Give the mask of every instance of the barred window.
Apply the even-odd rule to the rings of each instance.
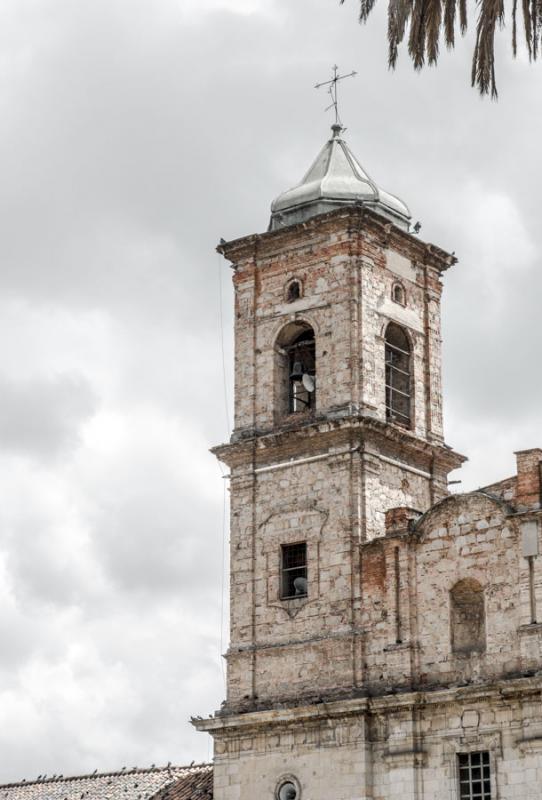
[[[458,754],[459,781],[460,793],[460,800],[491,800],[491,791],[490,768],[489,751]]]
[[[411,350],[408,338],[403,328],[391,322],[386,329],[385,340],[385,360],[386,416],[388,420],[409,427],[411,422]]]
[[[313,411],[316,406],[316,368],[315,333],[312,327],[306,322],[297,320],[286,325],[278,335],[275,345],[275,407],[278,421],[283,416],[296,413],[305,413]]]
[[[286,545],[282,545],[281,550],[281,599],[306,596],[308,588],[307,575],[307,546],[305,542]]]
[[[303,412],[314,408],[315,404],[315,342],[313,329],[307,326],[289,344],[286,348],[289,360],[288,364],[289,374],[289,413]]]

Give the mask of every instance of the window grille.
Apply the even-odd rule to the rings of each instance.
[[[283,545],[281,549],[281,599],[306,596],[308,587],[307,580],[307,549],[306,542],[287,545]]]
[[[286,348],[288,355],[289,395],[288,411],[293,413],[306,411],[315,408],[315,348],[314,331],[310,328],[305,328]]]
[[[491,800],[491,790],[490,767],[489,752],[472,752],[470,753],[458,754],[460,800]]]
[[[387,327],[385,339],[385,379],[386,401],[386,416],[388,420],[409,427],[411,422],[411,358],[409,341],[403,329],[391,322]]]

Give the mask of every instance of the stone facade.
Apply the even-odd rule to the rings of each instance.
[[[278,403],[276,380],[278,354],[276,344],[280,332],[289,322],[304,320],[313,326],[317,335],[318,403],[316,418],[335,419],[360,414],[384,421],[384,327],[392,319],[408,331],[413,350],[415,413],[413,433],[420,438],[437,445],[443,442],[442,417],[440,335],[441,274],[454,263],[455,258],[397,228],[375,213],[350,205],[298,225],[270,233],[246,237],[219,248],[233,264],[235,295],[235,441],[239,437],[288,427]],[[301,283],[302,296],[294,302],[287,302],[286,289],[294,277]],[[392,287],[398,283],[404,287],[406,299],[404,305],[392,300]]]
[[[457,753],[489,752],[490,764],[491,798],[539,800],[542,772],[542,733],[540,707],[540,679],[523,678],[488,685],[401,693],[355,699],[221,719],[221,724],[202,724],[201,728],[211,730],[215,737],[214,798],[272,798],[282,777],[293,775],[299,782],[302,797],[312,800],[393,800],[460,800]]]
[[[464,460],[443,442],[440,345],[440,303],[443,273],[455,260],[364,207],[346,206],[296,225],[232,242],[220,248],[233,265],[235,292],[235,429],[230,442],[214,451],[231,468],[231,634],[226,701],[213,719],[193,721],[215,738],[215,799],[276,798],[279,786],[291,784],[304,800],[461,799],[458,755],[484,754],[489,772],[482,799],[542,798],[542,623],[542,566],[539,561],[542,450],[517,453],[518,476],[467,495],[449,495],[446,476]],[[291,412],[285,400],[290,375],[284,342],[301,329],[314,331],[316,400],[308,410]],[[389,410],[386,338],[389,324],[400,326],[409,344],[409,424],[400,424]],[[284,548],[304,547],[306,591],[284,596]],[[297,279],[300,294],[292,300],[287,289]]]

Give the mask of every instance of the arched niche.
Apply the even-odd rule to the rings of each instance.
[[[302,297],[303,291],[302,283],[297,277],[287,283],[285,290],[285,298],[287,302],[294,302]]]
[[[395,282],[392,287],[392,294],[391,294],[393,302],[394,302],[404,307],[406,306],[406,291],[402,283],[398,282]]]
[[[483,588],[477,580],[469,578],[458,581],[450,590],[450,623],[451,645],[452,652],[457,655],[467,655],[484,652],[486,648],[485,602]]]

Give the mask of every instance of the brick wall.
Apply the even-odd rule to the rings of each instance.
[[[413,352],[413,431],[417,436],[442,442],[441,360],[440,355],[440,271],[448,265],[443,253],[422,245],[416,238],[395,229],[372,212],[351,208],[332,212],[306,224],[228,244],[225,252],[235,266],[235,426],[238,433],[249,430],[269,430],[281,423],[276,387],[276,341],[282,327],[295,320],[304,320],[316,330],[317,392],[317,414],[356,409],[385,421],[384,388],[384,332],[387,322],[394,321],[406,329]],[[293,278],[298,278],[303,289],[301,299],[287,303],[287,287]],[[406,306],[392,301],[392,287],[399,281],[406,292]]]
[[[463,459],[443,445],[440,348],[441,273],[453,259],[363,209],[342,208],[303,224],[226,244],[223,250],[233,264],[236,299],[235,430],[231,442],[214,450],[231,470],[231,643],[228,652],[228,697],[216,718],[195,723],[215,736],[215,799],[273,798],[281,776],[294,776],[306,800],[458,800],[457,753],[483,750],[491,755],[492,799],[539,798],[542,775],[542,627],[532,617],[542,606],[542,566],[538,557],[525,558],[522,549],[522,525],[541,536],[541,450],[518,452],[518,476],[469,495],[448,496],[447,476]],[[276,343],[286,325],[310,323],[316,336],[316,410],[296,416],[285,413],[284,357]],[[413,422],[408,430],[385,420],[384,332],[390,320],[402,326],[409,340],[412,356]],[[307,596],[281,599],[281,546],[302,542],[307,546]],[[303,296],[289,304],[285,295],[291,279],[299,279]],[[392,291],[398,281],[406,292],[406,304],[393,302]]]
[[[442,446],[440,379],[440,272],[450,264],[450,258],[365,210],[347,207],[304,224],[231,243],[224,250],[233,264],[236,303],[235,364],[235,430],[231,443],[215,450],[231,468],[231,644],[228,654],[228,707],[262,705],[298,697],[347,692],[364,681],[364,580],[359,545],[385,534],[385,511],[397,505],[424,511],[447,494],[446,475],[462,458]],[[281,330],[301,322],[314,328],[316,347],[316,410],[306,414],[284,415],[284,370],[281,364]],[[412,355],[412,429],[387,423],[385,404],[384,333],[390,320],[402,326],[409,337]],[[308,597],[285,601],[280,598],[280,546],[299,541],[307,542]],[[288,303],[288,286],[294,278],[301,284],[301,298]],[[393,287],[399,282],[404,292],[403,303],[393,302]],[[398,653],[392,657],[400,669],[406,655]]]

